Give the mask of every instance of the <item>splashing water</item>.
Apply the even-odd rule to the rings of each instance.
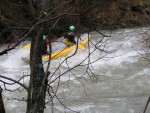
[[[83,88],[80,82],[74,77],[67,74],[63,75],[60,80],[62,84],[59,88],[57,95],[61,98],[68,98],[61,101],[65,104],[65,105],[73,110],[78,111],[82,113],[137,113],[142,111],[145,104],[150,93],[150,86],[149,88],[150,82],[150,69],[143,60],[139,57],[138,50],[141,49],[137,42],[138,38],[143,36],[142,34],[149,31],[149,28],[141,28],[137,29],[131,29],[117,30],[112,32],[111,36],[112,36],[108,42],[107,48],[110,50],[117,48],[119,48],[115,53],[107,54],[106,57],[95,62],[90,65],[92,70],[95,75],[91,82],[91,77],[87,76],[79,79],[89,88]],[[28,64],[24,63],[21,59],[22,56],[28,56],[29,51],[24,51],[21,49],[17,49],[10,52],[6,55],[0,58],[0,74],[8,76],[13,78],[18,79],[23,75],[23,73],[29,74],[29,68]],[[4,90],[4,96],[5,100],[4,100],[6,108],[7,113],[25,113],[26,106],[26,102],[20,102],[13,100],[7,100],[8,96],[10,98],[21,97],[19,98],[26,97],[26,92],[19,93],[19,92],[10,93]],[[65,72],[68,68],[71,68],[78,64],[88,56],[89,49],[79,51],[74,57],[68,59],[68,65],[65,61],[61,66],[53,79],[59,74]],[[66,58],[60,58],[62,59],[55,60],[51,62],[50,71],[53,73],[58,66],[60,62],[61,62]],[[81,77],[86,70],[86,66],[82,67],[78,67],[72,71],[76,74],[76,76]],[[91,34],[92,36],[91,40],[94,44],[98,42],[102,36],[98,33],[92,32]],[[96,50],[90,57],[90,62],[94,61],[98,59],[100,55],[104,55],[100,51]],[[59,100],[54,100],[55,107],[61,111],[64,111],[64,109],[58,101]],[[51,105],[47,105],[46,110],[45,108],[45,113],[50,113],[51,109]],[[95,48],[92,46],[90,46],[90,51],[93,51]],[[66,110],[67,113],[72,113],[72,111]],[[104,33],[109,35],[108,31],[104,31]],[[55,110],[55,113],[61,113],[57,110]],[[89,61],[87,60],[82,64],[85,64]],[[12,89],[18,86],[12,86]],[[149,108],[146,113],[150,112]],[[55,87],[55,83],[51,85]]]

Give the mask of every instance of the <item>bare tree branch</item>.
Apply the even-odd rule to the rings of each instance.
[[[28,88],[23,84],[18,81],[20,80],[17,81],[11,78],[0,75],[0,78],[3,78],[11,81],[18,84],[24,88],[24,90],[25,88],[27,92],[28,90]],[[1,82],[2,82],[2,81],[1,80]],[[6,83],[6,82],[5,81],[5,83]],[[7,82],[7,84],[8,84],[8,83]],[[10,84],[10,83],[9,82],[9,84]]]

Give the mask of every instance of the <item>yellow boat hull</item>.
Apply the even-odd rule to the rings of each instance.
[[[46,55],[42,56],[42,61],[45,61],[49,59],[54,60],[64,57],[68,56],[72,51],[73,53],[73,50],[80,49],[85,49],[87,44],[89,40],[89,35],[87,35],[87,36],[84,40],[79,42],[78,45],[77,47],[77,45],[71,46],[62,50],[55,52],[50,55]],[[24,61],[29,63],[30,59],[28,58],[22,58]]]

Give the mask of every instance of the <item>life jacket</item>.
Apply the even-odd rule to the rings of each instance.
[[[42,41],[42,54],[47,54],[48,53],[47,50],[47,44],[48,44],[46,40],[44,41]]]
[[[68,32],[70,33],[65,34],[64,38],[65,38],[64,42],[67,46],[71,46],[76,44],[75,37],[74,33],[72,32]]]

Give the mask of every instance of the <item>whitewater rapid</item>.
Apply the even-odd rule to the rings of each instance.
[[[89,52],[94,51],[90,58],[91,65],[89,66],[93,73],[83,75],[86,72],[87,66],[81,66],[76,68],[72,71],[76,76],[76,77],[68,73],[64,74],[60,79],[61,84],[57,92],[57,94],[63,103],[69,108],[75,111],[79,111],[82,113],[137,113],[142,112],[147,100],[150,93],[150,69],[147,62],[142,60],[139,53],[141,52],[142,45],[140,45],[139,41],[145,33],[150,33],[150,28],[123,29],[112,31],[100,31],[106,35],[111,35],[111,37],[108,37],[103,40],[103,44],[98,44],[103,50],[105,45],[105,48],[109,52],[115,50],[114,52],[110,53],[103,53],[99,50],[95,50],[94,46],[91,45],[86,49],[78,51],[77,54],[63,63],[55,74],[50,80],[54,80],[58,75],[79,64],[84,59],[88,56]],[[5,55],[0,56],[0,75],[6,76],[17,80],[24,75],[30,75],[30,69],[28,64],[21,60],[21,57],[29,55],[29,51],[24,51],[22,48],[22,43],[19,47]],[[16,98],[19,99],[26,98],[27,94],[22,88],[19,89],[23,92],[16,91],[12,93],[4,90],[3,95],[6,111],[8,113],[25,113],[26,109],[26,103],[21,101],[17,101]],[[66,111],[68,113],[73,113],[73,111],[67,110],[61,105],[57,99],[54,99],[55,109],[54,108],[55,113],[61,113]],[[52,61],[50,67],[51,74],[53,74],[59,65],[65,58],[62,58],[57,60]],[[103,38],[99,33],[91,32],[91,41],[95,44]],[[51,105],[48,103],[44,113],[50,113]],[[22,82],[28,86],[29,79],[27,76]],[[10,89],[14,89],[20,86],[16,85],[6,86]],[[82,65],[89,63],[89,58],[82,63]],[[56,90],[57,82],[52,84],[52,85]],[[84,84],[84,85],[76,78],[77,76]],[[146,113],[150,112],[149,108]],[[2,82],[0,84],[3,88]],[[104,44],[107,42],[107,45]],[[46,63],[44,66],[46,67]],[[103,57],[100,59],[98,58]]]

